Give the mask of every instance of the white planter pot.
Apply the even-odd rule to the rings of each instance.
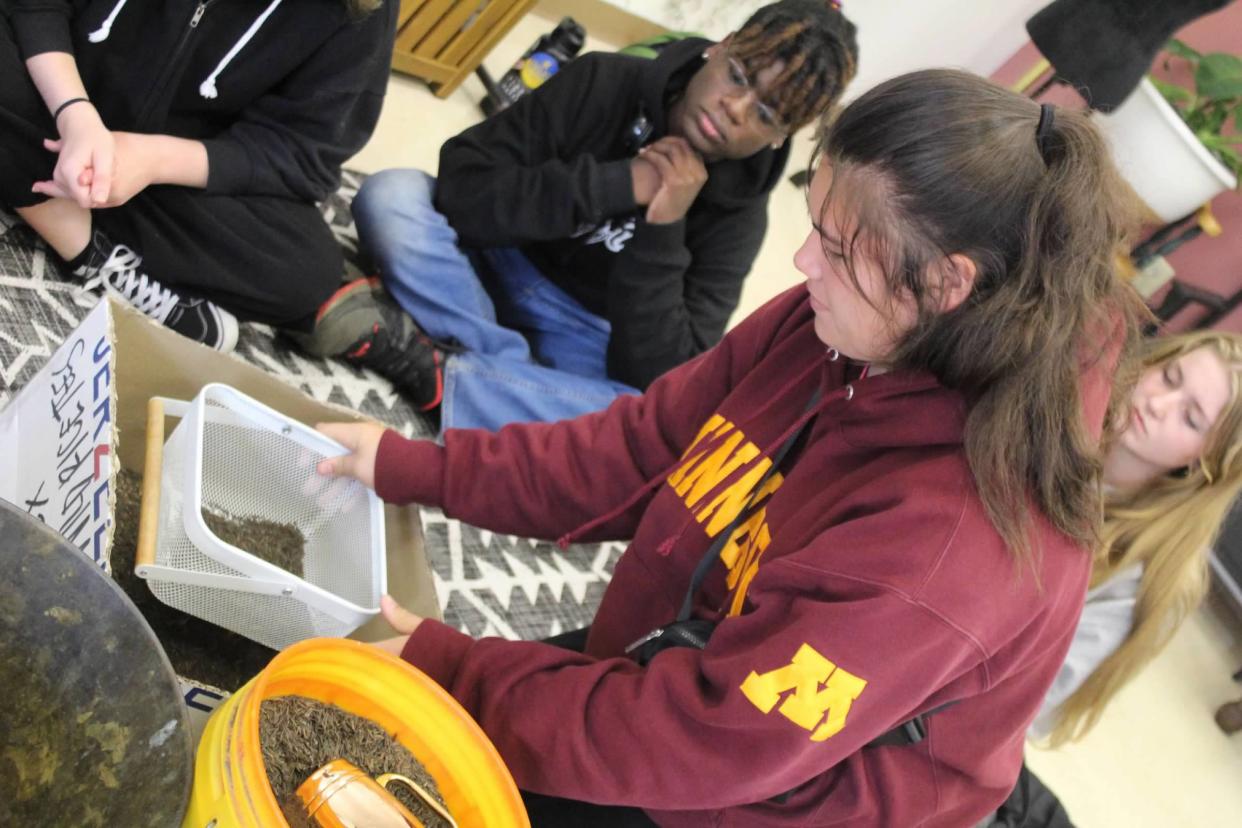
[[[1147,205],[1164,221],[1171,222],[1188,215],[1220,193],[1238,186],[1236,177],[1205,148],[1171,105],[1166,102],[1156,88],[1145,78],[1134,92],[1112,114],[1096,114],[1097,122],[1111,144],[1116,162],[1122,174]]]

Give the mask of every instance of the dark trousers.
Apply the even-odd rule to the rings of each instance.
[[[657,825],[641,809],[629,807],[597,805],[579,801],[546,796],[521,791],[532,828],[652,828]]]
[[[598,805],[585,802],[541,795],[520,791],[533,828],[637,828],[651,828],[656,825],[641,809],[631,807]],[[545,643],[580,652],[584,649],[589,627],[545,639]]]
[[[977,828],[1075,828],[1067,812],[1056,796],[1024,763],[1014,790],[990,820],[982,824]]]
[[[281,197],[250,195],[212,195],[196,189],[173,186],[152,186],[118,208],[93,210],[93,225],[115,243],[128,246],[143,257],[145,273],[183,294],[212,300],[241,318],[282,326],[302,327],[339,285],[344,271],[343,253],[314,204]],[[50,180],[58,157],[42,147],[42,140],[59,134],[21,59],[8,19],[0,14],[0,153],[0,205],[11,209],[36,205],[46,198],[30,191],[34,181]],[[83,77],[88,93],[99,79]],[[102,113],[105,125],[109,123],[108,113]]]

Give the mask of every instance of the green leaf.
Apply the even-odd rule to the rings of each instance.
[[[1164,48],[1169,53],[1196,63],[1203,56],[1198,52],[1181,41],[1176,39],[1170,39]]]
[[[1219,132],[1219,126],[1215,124],[1217,108],[1211,102],[1201,98],[1196,98],[1191,105],[1180,111],[1181,116],[1188,126],[1195,132],[1205,131],[1210,132]]]
[[[1213,53],[1203,57],[1195,74],[1197,90],[1201,96],[1217,99],[1230,99],[1242,97],[1242,58],[1224,53]]]
[[[1212,133],[1196,133],[1199,140],[1208,148],[1212,150],[1217,151],[1228,149],[1236,145],[1242,145],[1242,136],[1224,136]]]
[[[1199,127],[1213,133],[1221,133],[1229,114],[1228,110],[1223,107],[1217,106],[1210,106],[1204,108],[1204,117]]]
[[[1233,172],[1238,177],[1242,177],[1242,154],[1229,147],[1217,147],[1212,150]]]
[[[1180,103],[1188,103],[1195,97],[1191,91],[1179,85],[1165,81],[1149,76],[1149,80],[1153,85],[1170,104],[1176,105]]]
[[[1242,178],[1242,154],[1236,149],[1221,140],[1216,135],[1217,140],[1205,143],[1205,147],[1229,168],[1237,177]]]

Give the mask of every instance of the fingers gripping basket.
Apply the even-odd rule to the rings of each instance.
[[[382,505],[374,493],[355,481],[319,476],[315,467],[321,459],[346,453],[341,445],[229,387],[211,383],[190,403],[154,397],[150,402],[142,521],[136,570],[159,599],[170,606],[279,650],[308,637],[344,637],[378,613],[379,598],[387,589]],[[301,577],[221,539],[208,526],[203,511],[231,519],[256,520],[298,529],[304,539]],[[182,417],[165,444],[162,439],[164,414]]]

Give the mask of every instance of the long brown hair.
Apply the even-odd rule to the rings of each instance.
[[[947,386],[963,391],[970,406],[963,440],[975,483],[991,522],[1020,562],[1031,558],[1031,505],[1060,531],[1086,545],[1095,542],[1101,518],[1099,443],[1084,425],[1079,384],[1084,371],[1120,338],[1118,364],[1124,366],[1137,343],[1143,304],[1116,272],[1113,259],[1135,224],[1132,200],[1112,163],[1103,140],[1085,115],[1062,109],[1050,110],[967,72],[930,69],[905,75],[877,86],[849,105],[821,136],[822,156],[834,169],[829,203],[840,188],[852,195],[857,227],[846,244],[847,265],[861,246],[882,266],[890,297],[912,296],[919,311],[913,329],[902,337],[890,362],[895,366],[929,371]],[[950,254],[964,254],[977,270],[970,296],[953,310],[942,312],[935,273]],[[1113,403],[1123,399],[1130,372],[1115,374]]]
[[[1059,706],[1050,740],[1052,747],[1081,738],[1097,723],[1108,701],[1166,645],[1179,626],[1202,599],[1208,587],[1207,553],[1242,486],[1242,336],[1210,330],[1151,340],[1143,359],[1144,368],[1160,368],[1181,356],[1201,348],[1211,348],[1228,367],[1231,385],[1229,402],[1209,431],[1200,460],[1185,472],[1160,476],[1137,490],[1112,495],[1107,499],[1104,529],[1092,570],[1091,587],[1099,586],[1138,564],[1143,569],[1130,631],[1121,645],[1094,669],[1085,681]]]

